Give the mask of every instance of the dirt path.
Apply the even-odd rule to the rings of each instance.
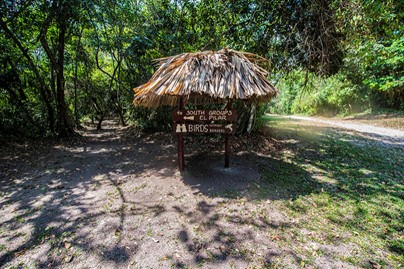
[[[341,231],[335,226],[324,232],[311,228],[311,222],[291,209],[294,203],[328,189],[332,197],[337,188],[322,180],[333,171],[308,170],[287,159],[291,152],[300,157],[295,145],[301,146],[305,153],[330,152],[309,141],[319,141],[308,137],[299,144],[287,127],[282,133],[270,128],[265,134],[248,136],[239,141],[234,139],[230,168],[223,168],[222,140],[212,137],[186,138],[186,171],[178,173],[175,140],[171,134],[142,135],[131,128],[121,128],[110,121],[102,132],[89,127],[82,132],[82,137],[69,141],[47,141],[31,143],[12,143],[0,146],[0,268],[302,268],[357,268],[368,267],[367,250],[343,239],[353,237],[350,231]],[[372,254],[383,259],[391,255],[370,246],[379,252]],[[328,220],[324,217],[321,227],[327,227]],[[317,129],[319,137],[325,130]],[[342,188],[344,195],[352,195]],[[334,236],[340,234],[337,241]]]
[[[99,132],[91,128],[81,133],[83,137],[77,140],[62,143],[30,144],[16,144],[11,147],[2,148],[1,156],[0,241],[0,264],[2,269],[22,264],[30,268],[163,268],[192,266],[205,263],[228,269],[229,263],[245,267],[254,260],[244,260],[245,252],[251,252],[247,245],[255,244],[254,255],[260,252],[261,258],[254,263],[264,262],[266,245],[258,246],[258,235],[253,232],[256,227],[278,225],[289,220],[279,212],[271,212],[269,208],[263,210],[273,217],[268,223],[257,220],[250,220],[247,212],[240,215],[236,203],[227,203],[227,196],[244,189],[251,183],[259,179],[260,175],[254,161],[249,155],[233,156],[231,169],[223,169],[223,154],[213,151],[206,159],[203,152],[186,156],[187,170],[181,174],[177,169],[175,144],[171,134],[139,135],[110,123],[105,129]],[[238,224],[247,222],[251,227]]]
[[[368,137],[376,139],[382,142],[389,143],[393,143],[401,145],[404,145],[404,131],[399,130],[390,128],[376,126],[367,124],[359,123],[352,123],[344,121],[339,120],[323,119],[314,117],[310,117],[290,115],[291,116],[279,116],[285,118],[299,120],[314,122],[325,124],[336,128],[340,128],[349,130],[354,131]]]

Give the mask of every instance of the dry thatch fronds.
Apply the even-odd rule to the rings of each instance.
[[[223,49],[219,51],[210,51],[180,54],[175,56],[158,59],[156,61],[159,68],[147,83],[134,89],[135,93],[134,105],[138,106],[157,107],[163,105],[169,105],[173,106],[177,105],[179,101],[179,97],[184,96],[188,103],[198,104],[220,102],[230,99],[236,99],[251,100],[255,102],[265,101],[270,99],[276,95],[278,91],[267,79],[268,72],[257,64],[267,60],[252,53],[240,52],[229,49]]]

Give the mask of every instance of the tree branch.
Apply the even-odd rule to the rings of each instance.
[[[46,36],[48,30],[51,22],[52,22],[54,15],[54,9],[52,5],[52,10],[48,16],[44,21],[41,29],[39,38],[43,48],[44,48],[45,52],[47,55],[55,71],[59,74],[60,72],[58,64],[54,54],[52,52],[47,41]]]

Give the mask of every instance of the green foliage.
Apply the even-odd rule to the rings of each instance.
[[[356,1],[347,1],[344,5],[340,5],[337,12],[337,17],[339,20],[339,28],[345,33],[346,37],[344,44],[346,52],[344,62],[343,71],[352,82],[361,87],[367,92],[372,108],[385,107],[404,110],[404,41],[403,37],[404,28],[402,22],[404,15],[402,11],[404,6],[402,1],[397,1],[390,0],[386,1],[361,1],[361,4]]]
[[[347,56],[345,61],[346,63],[344,71],[351,80],[366,89],[372,99],[375,100],[374,105],[396,108],[397,109],[404,109],[404,37],[386,42],[382,41],[366,41],[355,50],[351,50]]]
[[[295,72],[290,72],[287,76],[282,78],[276,86],[280,91],[279,95],[272,101],[271,112],[275,113],[286,114],[292,114],[292,103],[296,100],[302,95],[299,93],[303,87],[303,73],[297,71]]]
[[[122,124],[129,120],[151,130],[166,125],[168,118],[158,112],[148,112],[132,107],[133,88],[147,82],[155,70],[151,59],[192,51],[220,49],[227,46],[238,50],[251,51],[269,59],[270,63],[266,68],[270,69],[276,78],[287,72],[278,84],[282,94],[273,105],[272,111],[285,113],[334,114],[345,114],[375,106],[404,109],[403,72],[404,68],[403,9],[402,1],[359,1],[292,0],[271,2],[247,0],[191,0],[179,1],[157,0],[132,2],[127,0],[109,1],[80,1],[74,0],[36,1],[3,1],[0,5],[0,57],[2,133],[11,128],[22,135],[27,128],[37,131],[27,134],[46,135],[55,135],[79,125],[82,117],[96,119],[100,126],[107,115],[119,116]],[[243,123],[248,123],[248,113],[254,110],[248,104],[239,108],[244,115]],[[262,105],[255,110],[261,112]]]
[[[18,105],[15,100],[11,99],[6,91],[0,89],[0,138],[11,137],[17,137],[25,133],[28,129],[32,136],[37,136],[41,133],[37,128],[41,125],[37,123],[43,123],[43,119],[41,119],[40,106],[34,108],[32,103],[29,108],[24,108]],[[27,109],[34,111],[38,111],[40,113],[36,113],[37,117],[35,117],[35,124],[33,120],[28,113]]]
[[[267,122],[267,120],[265,118],[265,114],[269,111],[270,105],[271,104],[267,103],[265,104],[261,104],[257,105],[256,110],[255,120],[254,127],[253,125],[254,130],[260,130]]]
[[[286,114],[297,113],[314,115],[319,114],[327,115],[346,114],[353,113],[362,110],[366,105],[366,100],[358,87],[347,80],[346,75],[338,74],[325,78],[319,77],[314,74],[300,71],[295,71],[282,78],[278,86],[280,90],[280,95],[275,99],[271,112]]]
[[[399,145],[392,145],[387,148],[383,145],[370,139],[341,132],[324,132],[324,127],[272,116],[267,119],[273,130],[272,137],[276,139],[290,138],[283,145],[283,150],[278,150],[265,168],[266,174],[258,194],[263,198],[282,195],[289,197],[283,202],[286,206],[285,213],[297,218],[303,217],[302,227],[314,231],[321,242],[334,242],[339,239],[346,244],[355,244],[367,258],[370,252],[373,258],[377,257],[390,266],[399,268],[403,264],[404,258],[403,253],[404,247],[402,235],[404,215],[402,209],[404,205],[403,195],[404,161],[403,148]],[[351,261],[355,264],[363,264],[363,259],[359,253],[355,253],[355,259]],[[350,236],[340,236],[344,234],[350,234]]]
[[[401,39],[396,40],[389,46],[385,46],[382,44],[372,44],[372,47],[367,49],[371,52],[366,59],[369,63],[368,69],[371,74],[369,78],[364,80],[365,85],[369,86],[371,89],[375,89],[383,91],[404,87],[404,56],[404,37],[399,38]]]
[[[145,108],[139,107],[141,108],[136,108],[133,112],[132,116],[135,121],[135,125],[139,127],[146,132],[166,131],[167,132],[172,130],[172,113],[173,108],[169,107],[162,107],[155,109]]]

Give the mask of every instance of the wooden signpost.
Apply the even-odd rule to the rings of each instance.
[[[180,100],[180,105],[179,109],[173,111],[173,121],[174,119],[173,130],[176,135],[177,133],[178,143],[178,148],[179,170],[183,171],[185,166],[184,163],[184,135],[188,133],[218,134],[224,134],[225,138],[225,167],[229,167],[229,135],[235,133],[237,128],[236,122],[237,120],[237,111],[231,109],[231,100],[227,105],[227,109],[223,110],[187,110],[184,108],[184,104],[182,100]]]
[[[182,123],[178,122],[174,124],[174,132],[178,134],[179,133],[184,133],[182,134],[191,133],[205,133],[212,134],[216,133],[227,134],[234,134],[236,130],[236,124],[232,123],[227,124],[203,123]]]
[[[188,110],[180,109],[173,112],[173,119],[176,121],[181,122],[185,121],[190,122],[214,122],[218,121],[225,122],[235,122],[237,119],[237,110]]]

